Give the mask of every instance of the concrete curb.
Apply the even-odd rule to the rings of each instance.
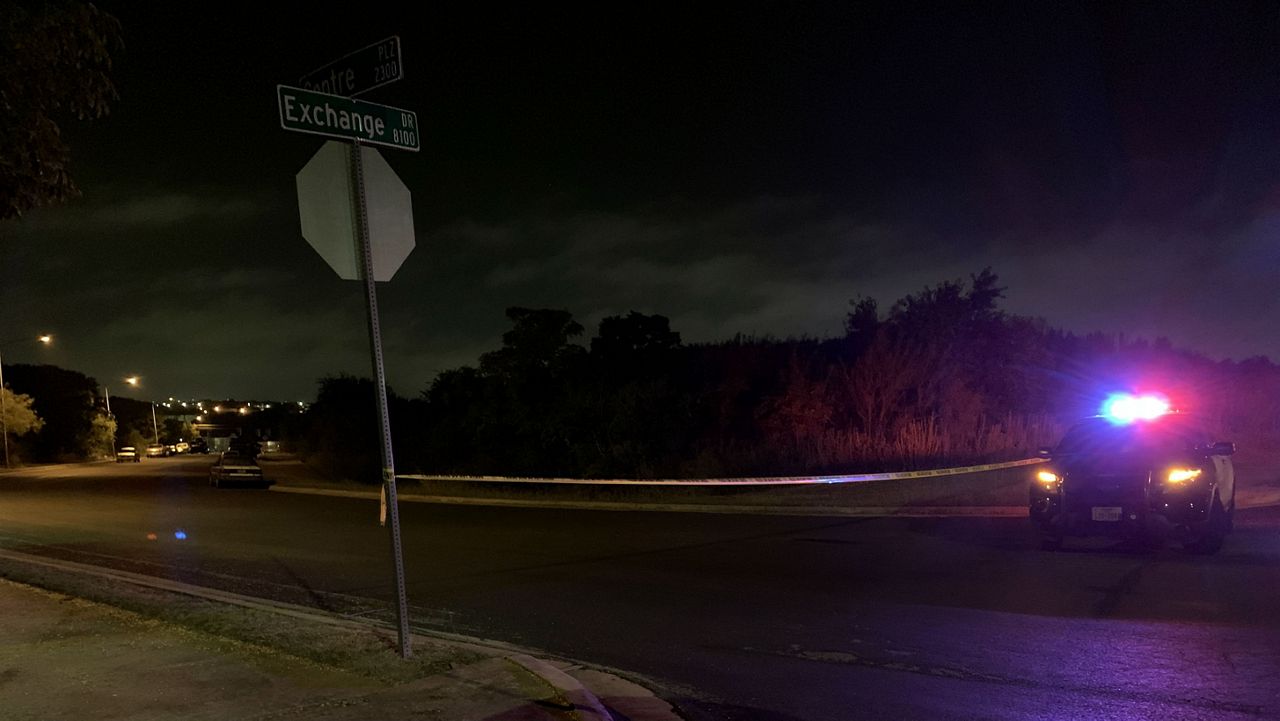
[[[0,559],[46,567],[65,572],[104,578],[292,617],[301,620],[348,628],[365,629],[371,626],[386,628],[391,626],[370,620],[356,620],[289,603],[257,598],[136,573],[28,554],[0,548]],[[415,635],[446,641],[466,649],[502,656],[541,680],[569,703],[576,718],[586,721],[615,721],[597,696],[578,680],[545,660],[534,657],[525,650],[513,645],[455,634],[420,630],[413,631]],[[645,715],[645,721],[680,721],[674,713],[666,715]],[[575,662],[568,667],[587,669]],[[607,679],[612,675],[601,672],[595,672]]]
[[[613,717],[605,708],[597,696],[576,679],[547,662],[527,654],[520,653],[507,656],[508,659],[520,666],[530,673],[540,678],[549,685],[570,704],[572,714],[583,721],[613,721]]]
[[[1237,509],[1252,509],[1280,505],[1280,488],[1239,488],[1240,497],[1236,499]]]
[[[909,506],[888,507],[764,506],[693,504],[670,504],[582,501],[543,501],[442,496],[434,496],[399,492],[397,498],[404,502],[468,505],[620,511],[678,512],[806,516],[923,518],[932,517],[971,517],[1022,518],[1027,516],[1027,508],[1023,506]],[[270,490],[277,492],[375,500],[379,499],[379,491],[353,490],[275,484]]]

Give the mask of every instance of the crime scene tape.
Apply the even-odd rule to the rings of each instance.
[[[936,477],[1007,469],[1044,463],[1044,459],[1035,458],[1007,462],[928,470],[848,475],[784,477],[719,478],[709,479],[590,479],[444,475],[397,474],[397,478],[422,481],[451,481],[460,482],[627,486],[745,486],[838,484]]]

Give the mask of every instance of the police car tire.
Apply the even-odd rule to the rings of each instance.
[[[1138,534],[1134,541],[1136,548],[1142,551],[1149,552],[1158,552],[1164,549],[1165,539],[1157,533],[1147,530]]]
[[[1209,555],[1216,554],[1223,546],[1230,522],[1218,496],[1215,494],[1208,518],[1199,534],[1185,545],[1185,549],[1190,553]]]

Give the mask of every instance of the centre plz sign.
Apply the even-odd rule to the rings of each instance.
[[[420,150],[420,140],[416,116],[414,112],[335,95],[282,85],[277,85],[281,128],[413,151]]]
[[[301,78],[297,86],[313,91],[344,96],[355,96],[402,78],[400,41],[398,36],[393,36],[355,51]]]

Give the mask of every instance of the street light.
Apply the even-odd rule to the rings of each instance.
[[[10,468],[10,461],[7,440],[8,431],[5,404],[3,373],[3,361],[2,352],[0,352],[0,436],[3,436],[3,447],[5,468]],[[50,333],[35,337],[34,342],[38,342],[44,345],[49,345],[54,337]],[[25,341],[32,342],[31,338],[18,338],[4,341],[4,343]]]
[[[150,401],[151,407],[151,412],[153,419],[153,431],[156,445],[159,444],[158,425],[156,420],[155,407],[154,401]],[[124,382],[135,388],[139,387],[140,383],[140,376],[134,375],[123,378]]]

